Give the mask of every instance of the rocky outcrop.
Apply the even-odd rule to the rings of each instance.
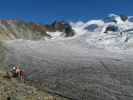
[[[107,26],[107,27],[104,33],[108,33],[109,31],[113,32],[117,32],[118,31],[118,27],[111,25]]]
[[[65,37],[69,37],[74,36],[75,32],[74,34],[74,31],[70,25],[70,24],[64,21],[60,21],[58,22],[56,21],[51,24],[51,29],[52,27],[53,31],[56,31],[57,30],[65,33]]]
[[[120,15],[121,20],[124,21],[128,20],[128,17],[124,15]]]

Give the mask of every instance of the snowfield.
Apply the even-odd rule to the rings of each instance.
[[[133,57],[132,48],[133,43],[132,38],[128,38],[128,41],[126,41],[128,36],[131,37],[132,32],[123,32],[122,36],[119,32],[113,32],[105,33],[101,31],[107,24],[97,24],[100,26],[93,32],[83,29],[91,23],[94,22],[96,23],[97,21],[93,21],[92,22],[85,24],[81,22],[76,24],[72,23],[73,29],[76,31],[77,35],[71,38],[63,39],[58,39],[59,33],[52,35],[57,37],[56,39],[44,41],[42,40],[38,41],[24,40],[19,40],[5,41],[8,47],[8,51],[7,60],[8,64],[15,64],[19,63],[24,67],[27,78],[33,81],[36,86],[42,89],[52,91],[52,92],[73,100],[133,100]],[[98,21],[99,23],[102,21]],[[118,23],[121,24],[123,23]],[[128,25],[130,24],[125,24]]]

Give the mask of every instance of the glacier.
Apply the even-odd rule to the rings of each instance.
[[[62,36],[60,32],[48,33],[52,35],[52,39],[39,40],[38,41],[18,39],[14,40],[5,41],[7,48],[7,64],[20,64],[24,68],[26,75],[26,79],[32,81],[33,85],[41,89],[64,97],[70,100],[133,100],[133,55],[132,50],[133,48],[132,43],[133,45],[132,34],[133,22],[129,21],[132,17],[127,18],[129,19],[123,21],[118,15],[111,14],[108,19],[111,19],[111,22],[104,22],[104,20],[93,20],[86,22],[72,22],[70,23],[72,27],[75,32],[75,36],[66,38]],[[109,25],[114,25],[119,28],[114,33],[114,28],[106,32],[106,30]],[[90,27],[94,30],[88,30],[88,27],[92,24],[97,27]],[[126,19],[126,17],[122,18]]]

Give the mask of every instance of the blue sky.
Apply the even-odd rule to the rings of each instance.
[[[46,23],[51,22],[55,20],[59,20],[76,21],[81,20],[86,21],[92,19],[102,18],[106,16],[111,13],[121,14],[128,15],[133,15],[133,0],[0,0],[0,19],[19,19],[24,20],[37,22],[42,23]]]

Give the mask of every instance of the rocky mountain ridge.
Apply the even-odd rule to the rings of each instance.
[[[50,24],[46,25],[39,24],[31,22],[28,22],[16,20],[0,20],[0,39],[9,40],[19,39],[36,40],[44,39],[44,37],[51,38],[53,37],[46,32],[57,32],[55,31],[61,32],[63,37],[69,37],[74,35],[74,32],[72,28],[69,24],[69,23],[62,21],[58,21],[58,22],[56,21]]]

